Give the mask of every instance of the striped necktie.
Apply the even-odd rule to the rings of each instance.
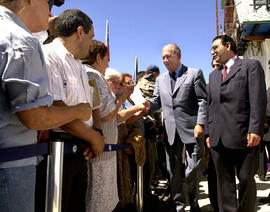
[[[227,66],[225,65],[222,71],[222,81],[224,81],[227,75]]]

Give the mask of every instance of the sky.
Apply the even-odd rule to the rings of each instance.
[[[164,65],[163,66],[161,53],[162,47],[169,43],[176,43],[180,48],[182,52],[181,63],[189,67],[199,68],[203,70],[206,82],[211,71],[211,56],[210,51],[212,40],[216,35],[216,13],[214,0],[196,0],[192,1],[188,0],[138,0],[134,1],[130,0],[65,0],[65,4],[60,7],[53,6],[52,13],[58,15],[65,10],[74,8],[81,10],[89,16],[92,20],[94,25],[95,39],[101,41],[105,41],[106,23],[107,19],[109,23],[110,57],[109,66],[117,70],[121,73],[126,72],[134,75],[135,63],[135,57],[138,56],[138,71],[144,70],[151,64],[157,65],[160,69],[161,73],[167,71]]]

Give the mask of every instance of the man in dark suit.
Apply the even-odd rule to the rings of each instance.
[[[209,78],[208,111],[209,137],[206,142],[211,146],[211,152],[216,170],[217,176],[217,184],[219,208],[219,212],[255,212],[256,186],[254,176],[258,167],[259,146],[263,132],[263,128],[266,106],[266,89],[265,85],[264,72],[259,61],[251,59],[239,59],[237,56],[237,50],[236,45],[232,38],[226,35],[214,37],[211,52],[215,61],[223,65],[217,70],[211,73]],[[237,204],[235,177],[235,168],[239,182],[239,201]]]
[[[162,54],[163,62],[168,71],[158,77],[155,84],[154,97],[150,100],[151,106],[151,112],[158,110],[161,106],[163,113],[163,120],[166,131],[165,138],[166,162],[168,171],[170,175],[171,191],[175,206],[173,210],[180,211],[184,211],[185,203],[185,197],[183,189],[184,181],[187,185],[191,211],[197,212],[201,210],[198,205],[198,186],[199,180],[201,159],[203,150],[203,146],[204,126],[206,122],[206,111],[207,101],[206,86],[202,70],[187,67],[180,63],[181,53],[180,48],[175,44],[169,44],[162,48]]]

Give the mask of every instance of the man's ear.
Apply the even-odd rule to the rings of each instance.
[[[77,37],[80,39],[78,40],[82,40],[83,36],[84,30],[82,26],[79,26],[77,29],[77,33],[76,31]]]
[[[179,51],[177,54],[178,59],[181,59],[181,55]]]
[[[96,57],[96,62],[99,64],[102,59],[102,58],[99,53],[98,53]]]
[[[229,50],[231,49],[231,44],[232,43],[228,42],[226,44],[226,49]]]

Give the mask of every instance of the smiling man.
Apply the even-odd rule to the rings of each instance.
[[[233,211],[244,212],[252,212],[256,211],[255,205],[256,195],[256,186],[254,176],[258,167],[258,160],[259,146],[263,130],[264,119],[266,108],[266,89],[265,85],[264,72],[259,61],[251,59],[238,59],[236,44],[232,38],[226,35],[222,35],[214,38],[211,50],[214,60],[222,65],[219,69],[211,73],[209,79],[208,110],[209,118],[208,122],[210,139],[206,139],[208,144],[210,142],[212,156],[217,174],[217,185],[219,208],[219,212],[229,212]],[[237,176],[239,180],[239,203],[237,203],[236,195],[235,172],[235,167],[237,172]]]
[[[168,170],[170,175],[171,191],[175,205],[172,207],[172,211],[183,212],[185,207],[184,181],[187,183],[188,189],[189,200],[192,212],[196,212],[200,211],[198,201],[199,165],[200,167],[203,148],[204,126],[206,123],[206,86],[202,70],[184,66],[180,61],[181,57],[181,52],[179,47],[175,44],[168,44],[162,48],[162,56],[163,62],[168,71],[160,75],[156,80],[153,98],[149,100],[151,104],[151,108],[150,112],[154,112],[161,107],[163,111],[163,121],[166,131],[165,138],[166,161]],[[187,165],[185,168],[185,161]]]

